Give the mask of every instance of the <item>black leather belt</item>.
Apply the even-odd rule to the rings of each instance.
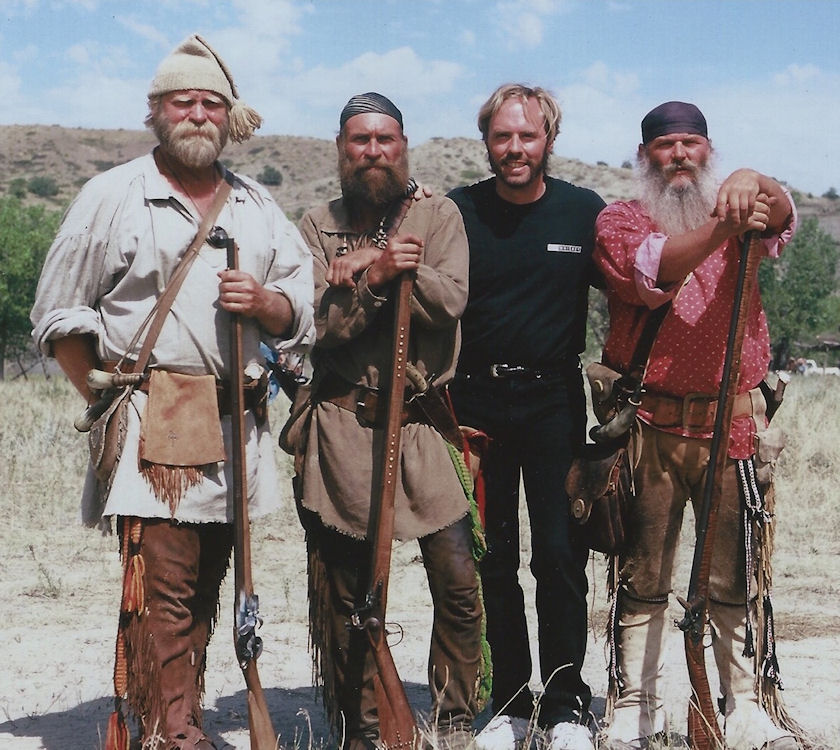
[[[538,367],[530,367],[516,364],[500,363],[491,364],[485,368],[470,371],[462,374],[468,377],[488,377],[493,379],[522,380],[536,380],[564,375],[580,367],[578,358],[570,358],[552,366]]]

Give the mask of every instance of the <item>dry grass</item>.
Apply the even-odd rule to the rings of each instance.
[[[86,456],[84,439],[71,428],[81,403],[62,376],[0,383],[0,511],[5,522],[0,528],[4,573],[0,583],[0,596],[5,603],[2,627],[3,658],[0,668],[0,747],[18,750],[98,749],[111,704],[109,696],[119,572],[115,540],[77,526],[78,502]],[[840,643],[835,626],[840,615],[840,520],[835,473],[840,461],[840,378],[796,378],[776,419],[790,437],[778,468],[778,519],[775,592],[780,659],[789,707],[825,748],[840,748],[840,721],[837,716]],[[262,633],[266,645],[259,671],[283,748],[328,747],[322,710],[312,689],[306,627],[305,563],[302,534],[288,492],[289,461],[278,449],[277,459],[285,478],[278,490],[288,498],[282,510],[254,527],[254,578],[266,621]],[[424,573],[413,542],[396,546],[388,617],[401,624],[406,634],[394,653],[412,705],[424,712],[429,704],[425,673],[431,615]],[[206,702],[206,726],[222,747],[247,748],[247,713],[241,675],[235,662],[230,638],[232,589],[229,579],[222,592],[223,612],[210,649]],[[593,557],[590,567],[592,624],[585,673],[593,688],[595,714],[603,712],[606,603],[602,560]],[[686,687],[679,632],[675,630],[676,645],[669,666],[669,703],[673,704],[673,729],[683,728]],[[528,543],[524,536],[522,581],[529,601],[533,601],[533,584],[527,571]],[[677,592],[687,584],[690,556],[686,551],[675,581]],[[275,402],[272,417],[276,429],[284,415],[284,406]]]

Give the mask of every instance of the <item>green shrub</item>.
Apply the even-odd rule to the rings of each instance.
[[[465,181],[471,181],[479,179],[485,176],[485,172],[481,170],[474,168],[470,168],[462,170],[461,175],[461,179]]]
[[[54,178],[47,176],[35,176],[28,181],[27,186],[29,192],[42,197],[50,197],[59,194],[59,188]]]
[[[27,192],[26,179],[19,177],[12,180],[9,184],[7,191],[10,195],[19,199],[22,199],[26,197]]]
[[[270,165],[265,165],[264,169],[257,175],[257,180],[264,185],[271,186],[280,186],[283,181],[283,175],[278,169]]]

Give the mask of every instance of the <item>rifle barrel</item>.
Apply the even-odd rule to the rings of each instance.
[[[253,590],[249,517],[247,499],[247,470],[245,458],[244,371],[242,347],[242,323],[239,314],[231,313],[230,346],[231,352],[230,375],[231,384],[232,488],[234,515],[234,567],[236,592],[234,606],[234,644],[239,664],[246,682],[251,750],[275,750],[277,742],[258,672],[256,659],[261,649],[261,640],[255,633],[261,621],[258,614],[258,599]],[[228,269],[238,270],[238,248],[233,238],[225,237]]]

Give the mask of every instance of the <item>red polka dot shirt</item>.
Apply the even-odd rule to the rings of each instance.
[[[610,329],[603,353],[603,361],[617,370],[627,369],[648,311],[672,299],[673,303],[660,328],[650,356],[645,385],[651,391],[682,397],[692,392],[717,396],[722,376],[726,342],[735,294],[740,251],[738,238],[732,238],[714,251],[680,284],[656,287],[661,255],[667,236],[659,232],[637,201],[612,203],[599,216],[596,223],[596,244],[593,256],[606,281],[610,318]],[[770,342],[766,319],[756,285],[745,330],[738,392],[743,393],[756,386],[765,375],[771,358]],[[745,458],[752,454],[755,425],[749,416],[734,418],[730,438],[729,455],[734,458]],[[776,257],[795,232],[797,217],[792,199],[788,195],[793,211],[787,225],[780,234],[762,239],[762,250],[765,256]],[[687,436],[709,438],[712,432],[693,432],[676,426],[666,431]],[[648,422],[651,415],[640,410],[639,417]]]

